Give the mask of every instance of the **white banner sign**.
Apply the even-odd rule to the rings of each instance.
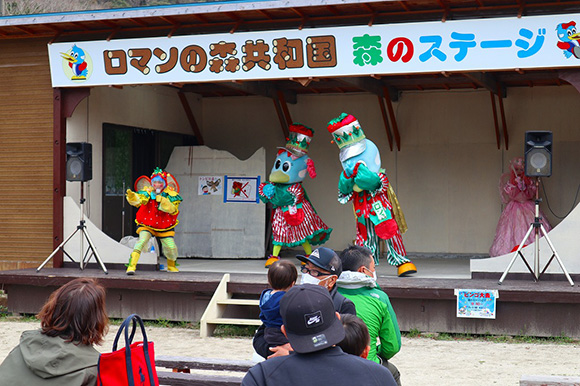
[[[48,46],[53,87],[170,83],[346,76],[376,74],[428,73],[434,72],[576,67],[580,65],[580,48],[576,31],[576,22],[580,22],[580,14],[559,15],[380,25],[255,32],[228,34],[197,35],[103,41],[84,41],[52,44]]]

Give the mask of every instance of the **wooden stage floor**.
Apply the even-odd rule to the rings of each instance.
[[[542,280],[536,283],[527,274],[516,280],[509,275],[502,285],[497,285],[501,272],[495,277],[479,279],[470,279],[468,259],[425,259],[425,261],[415,261],[420,270],[416,277],[398,278],[394,273],[394,268],[384,264],[378,265],[378,283],[389,296],[396,312],[401,330],[406,331],[416,329],[420,331],[456,333],[580,337],[580,285],[571,286],[562,275],[561,280]],[[34,269],[0,271],[0,283],[8,295],[8,310],[15,313],[30,314],[37,313],[49,294],[57,287],[77,277],[94,277],[107,288],[107,308],[111,317],[123,317],[131,313],[137,313],[146,319],[158,319],[198,321],[224,273],[230,273],[229,291],[234,297],[257,298],[262,290],[267,288],[266,271],[263,267],[263,260],[243,261],[200,259],[192,262],[181,261],[180,273],[138,270],[135,276],[127,276],[123,270],[109,269],[108,275],[98,268],[88,268],[82,271],[78,268],[45,268],[38,272]],[[498,290],[496,319],[481,319],[457,318],[455,289]]]

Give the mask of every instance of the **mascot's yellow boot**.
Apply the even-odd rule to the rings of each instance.
[[[280,257],[271,255],[270,256],[267,260],[265,264],[265,268],[269,268],[273,263],[280,260]]]
[[[130,260],[129,261],[129,265],[126,271],[127,276],[128,275],[134,275],[136,270],[137,263],[140,257],[140,253],[133,251],[131,254]]]
[[[176,261],[167,259],[167,267],[168,265],[167,271],[170,272],[179,272],[179,271],[176,266]]]
[[[407,276],[413,274],[417,272],[417,269],[415,265],[411,262],[407,262],[398,266],[398,276],[401,277]]]

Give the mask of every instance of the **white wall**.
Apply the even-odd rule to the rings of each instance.
[[[337,249],[344,248],[352,239],[355,232],[351,205],[342,206],[336,200],[338,176],[341,170],[336,145],[330,143],[331,138],[326,129],[327,122],[342,112],[351,113],[358,118],[368,138],[380,147],[384,167],[397,193],[410,228],[403,238],[409,252],[487,253],[494,237],[496,224],[502,210],[497,187],[499,178],[513,157],[523,155],[524,132],[530,130],[550,130],[554,135],[553,177],[544,179],[551,207],[558,214],[564,214],[571,208],[580,180],[575,168],[580,162],[580,124],[573,117],[580,103],[580,94],[570,86],[509,89],[504,101],[510,145],[508,151],[497,149],[489,92],[479,90],[428,92],[405,92],[394,106],[401,137],[401,151],[390,151],[376,96],[366,94],[299,96],[297,105],[289,105],[293,120],[313,127],[316,132],[310,148],[310,156],[315,162],[319,176],[314,180],[306,180],[304,185],[316,209],[324,221],[334,229],[327,246]],[[267,149],[267,172],[271,167],[277,147],[285,143],[271,100],[257,97],[209,98],[203,100],[203,131],[208,146],[227,150],[243,158],[262,145]],[[552,225],[560,221],[548,213]]]
[[[415,252],[487,253],[494,236],[501,208],[497,186],[500,175],[507,167],[511,158],[523,155],[524,132],[528,130],[550,130],[554,136],[552,177],[543,179],[552,209],[560,216],[570,210],[580,181],[576,165],[580,164],[580,123],[576,118],[580,95],[572,86],[510,88],[504,101],[509,137],[509,150],[497,150],[489,92],[480,90],[405,92],[394,105],[401,137],[401,151],[390,151],[376,96],[368,94],[312,95],[298,97],[298,104],[289,106],[293,120],[311,126],[316,132],[309,152],[319,173],[315,180],[305,179],[304,186],[321,218],[334,229],[327,247],[342,249],[353,239],[355,232],[351,205],[340,205],[336,200],[338,176],[341,170],[337,146],[330,143],[331,138],[326,129],[327,122],[343,112],[351,113],[358,118],[367,136],[380,147],[384,167],[397,192],[410,229],[404,236],[407,251]],[[90,189],[90,217],[99,226],[101,222],[101,176],[102,122],[108,122],[152,129],[190,133],[190,127],[175,91],[163,86],[140,86],[136,87],[92,89],[88,102],[83,101],[69,122],[67,141],[87,141],[93,143],[93,178]],[[260,147],[266,148],[266,178],[270,171],[277,147],[285,145],[285,141],[272,101],[262,97],[197,98],[188,95],[207,147],[228,151],[240,159],[247,159]],[[543,209],[554,226],[560,221],[549,212],[544,200]],[[73,195],[78,188],[69,183],[66,191]],[[87,105],[89,128],[87,136]]]

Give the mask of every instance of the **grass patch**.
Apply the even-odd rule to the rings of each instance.
[[[257,328],[256,326],[249,326],[227,325],[217,325],[212,336],[217,337],[230,338],[241,337],[245,338],[249,337],[253,337]]]
[[[38,320],[35,315],[31,314],[13,315],[13,314],[6,311],[5,313],[3,310],[0,313],[0,321],[21,322],[38,322]]]
[[[183,321],[170,321],[164,318],[160,318],[156,320],[143,320],[145,327],[175,328],[192,329],[199,329],[199,322]],[[110,325],[116,326],[120,326],[124,320],[119,318],[109,318]]]
[[[405,333],[402,333],[404,337],[405,336],[411,338],[415,338],[420,336],[421,334],[421,333],[418,329],[414,328],[415,329],[411,329],[409,332]]]

